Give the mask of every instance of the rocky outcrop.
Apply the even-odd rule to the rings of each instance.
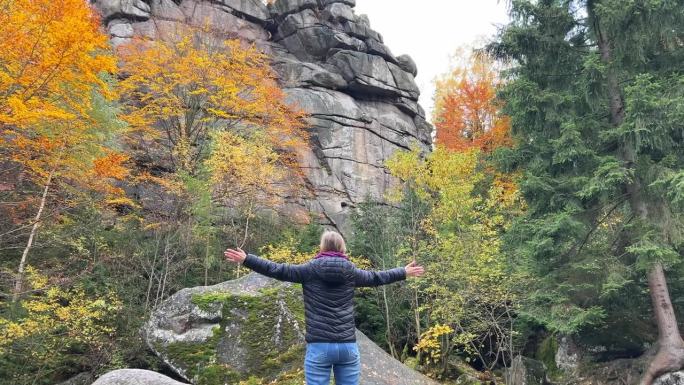
[[[656,379],[653,383],[653,385],[684,385],[684,371],[679,371],[662,376]]]
[[[91,385],[187,385],[168,377],[152,371],[137,369],[121,369],[106,373]]]
[[[294,285],[279,282],[254,273],[238,279],[213,286],[184,289],[172,296],[154,311],[143,329],[147,344],[178,374],[192,383],[236,383],[251,376],[278,383],[302,378],[302,366],[305,347],[304,342],[304,319],[300,288]],[[361,385],[437,385],[433,381],[398,362],[358,331],[357,338],[361,354],[362,368]]]
[[[214,34],[226,38],[239,38],[256,44],[271,56],[273,65],[290,100],[311,114],[311,149],[299,157],[312,195],[296,204],[305,210],[319,213],[321,223],[335,226],[345,232],[349,209],[367,198],[382,200],[384,192],[394,183],[384,167],[384,161],[394,152],[414,145],[428,151],[431,143],[431,127],[425,120],[425,113],[417,102],[419,91],[414,80],[417,70],[415,63],[408,55],[394,56],[380,34],[372,29],[367,16],[354,14],[355,0],[277,0],[269,6],[258,0],[92,0],[96,8],[100,10],[113,44],[120,45],[137,36],[153,39],[162,39],[176,32],[181,25],[204,26],[208,23]]]
[[[550,383],[546,373],[546,368],[542,362],[522,356],[518,356],[512,360],[511,365],[506,371],[505,379],[507,385],[549,385]]]

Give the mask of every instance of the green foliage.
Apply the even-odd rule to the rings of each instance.
[[[522,170],[520,189],[528,205],[525,216],[515,221],[505,238],[505,248],[511,255],[517,268],[536,277],[536,285],[525,300],[520,314],[552,331],[573,334],[596,340],[596,329],[612,336],[611,329],[623,330],[624,324],[643,325],[648,319],[644,304],[647,300],[643,286],[643,272],[657,262],[671,268],[680,263],[682,252],[681,172],[684,165],[684,138],[682,129],[684,98],[681,40],[684,35],[684,12],[680,2],[668,1],[534,1],[518,0],[511,3],[511,22],[489,48],[502,58],[516,63],[508,72],[509,81],[499,95],[506,101],[505,113],[510,116],[517,147],[501,155],[505,165]],[[607,57],[599,45],[602,40],[611,48]],[[651,333],[639,327],[643,342]],[[616,112],[615,103],[622,103],[625,108]]]
[[[457,354],[485,369],[489,369],[511,358],[513,347],[510,343],[511,328],[519,301],[519,294],[525,286],[525,277],[512,271],[505,256],[500,249],[500,233],[508,228],[510,219],[521,207],[515,190],[507,190],[501,180],[487,172],[477,151],[453,152],[438,147],[433,153],[422,156],[418,151],[398,153],[387,163],[392,173],[403,180],[403,187],[393,196],[405,199],[399,202],[406,204],[406,199],[418,199],[426,209],[422,218],[418,218],[409,238],[401,244],[397,253],[415,258],[426,267],[428,274],[412,284],[420,299],[417,311],[426,315],[425,321],[426,327],[414,349],[426,353],[426,363],[437,367],[432,369],[439,377],[447,372],[451,357]]]
[[[61,374],[56,369],[82,366],[102,355],[114,344],[110,337],[114,336],[116,315],[121,309],[121,302],[115,293],[111,291],[99,294],[87,293],[81,285],[67,289],[49,285],[48,277],[29,267],[27,277],[32,289],[32,296],[24,298],[12,307],[2,306],[0,316],[0,375],[14,384],[52,384]]]
[[[559,368],[557,367],[555,357],[558,350],[558,343],[556,337],[553,335],[549,335],[540,343],[537,349],[535,356],[536,359],[542,362],[545,366],[549,375],[553,376],[559,374]]]

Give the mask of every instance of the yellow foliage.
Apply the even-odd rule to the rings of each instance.
[[[267,245],[262,248],[261,252],[265,258],[278,263],[300,264],[305,263],[312,259],[317,254],[318,250],[312,250],[309,252],[301,252],[297,250],[297,241],[294,237],[290,237],[282,242],[274,245]],[[365,257],[349,255],[350,259],[358,268],[368,268],[371,266],[369,260]]]
[[[442,356],[442,345],[445,344],[445,338],[449,338],[449,335],[455,331],[448,325],[436,324],[427,330],[422,334],[420,339],[413,349],[419,351],[427,353],[429,358],[433,363],[437,363]]]
[[[18,345],[30,340],[40,344],[40,349],[27,348],[36,359],[47,359],[68,348],[69,344],[79,343],[88,345],[93,348],[101,347],[104,339],[113,335],[115,330],[111,324],[112,315],[121,309],[122,303],[112,291],[101,298],[90,298],[81,287],[65,290],[55,286],[49,286],[49,279],[29,266],[26,271],[27,280],[35,294],[19,303],[26,313],[22,318],[15,320],[0,318],[0,354],[22,350]]]
[[[416,350],[428,352],[433,361],[440,359],[451,349],[456,347],[469,354],[477,354],[480,347],[476,340],[509,328],[500,324],[510,322],[519,294],[513,289],[522,286],[522,281],[508,272],[505,256],[502,252],[500,235],[509,225],[511,216],[522,208],[519,195],[504,177],[496,176],[488,182],[485,166],[481,168],[478,151],[474,149],[456,153],[439,145],[434,152],[423,156],[416,150],[396,154],[387,163],[392,174],[405,182],[391,193],[396,201],[401,197],[406,189],[410,189],[431,208],[421,225],[421,230],[425,237],[417,243],[417,250],[409,250],[426,268],[428,275],[413,283],[423,298],[419,311],[428,313],[432,326],[421,339]],[[452,332],[446,330],[456,331],[449,341],[437,338]]]
[[[122,94],[128,105],[125,118],[132,128],[148,138],[160,128],[163,133],[162,138],[177,169],[193,174],[203,156],[204,145],[212,131],[230,132],[247,137],[246,133],[260,131],[264,133],[261,139],[273,148],[292,150],[304,145],[303,114],[294,107],[286,103],[283,91],[279,88],[267,57],[254,46],[249,46],[238,40],[217,41],[209,32],[189,29],[179,31],[178,35],[164,41],[152,41],[137,40],[121,48],[123,71],[127,76],[120,84]]]
[[[249,140],[230,132],[223,131],[213,134],[213,142],[214,148],[209,158],[205,163],[211,174],[211,182],[218,195],[231,207],[238,207],[246,205],[254,205],[257,200],[263,206],[272,207],[282,203],[284,195],[295,188],[287,168],[283,167],[280,155],[271,147],[260,132],[255,132]]]

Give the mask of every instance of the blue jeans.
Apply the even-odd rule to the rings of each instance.
[[[330,381],[331,369],[334,375],[336,385],[358,385],[360,373],[360,356],[357,344],[355,342],[343,343],[335,343],[319,342],[317,343],[308,343],[306,349],[305,362],[304,366],[306,385],[329,385]]]

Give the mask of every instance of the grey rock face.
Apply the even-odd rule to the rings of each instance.
[[[680,371],[678,372],[670,373],[660,377],[656,379],[653,383],[653,385],[684,385],[684,371]]]
[[[120,369],[105,374],[92,384],[95,385],[187,385],[185,384],[158,373],[146,370],[136,369]]]
[[[305,9],[314,9],[318,7],[317,0],[277,0],[270,5],[271,15],[276,18],[280,18],[295,12],[299,12]]]
[[[242,15],[251,20],[263,23],[267,22],[270,18],[270,14],[265,4],[259,0],[220,0],[218,2],[232,9],[236,14]]]
[[[550,384],[546,374],[546,369],[543,363],[523,356],[517,356],[512,362],[505,375],[507,385],[545,385]]]
[[[413,100],[418,100],[419,90],[410,74],[406,73],[397,66],[386,61],[380,56],[347,50],[343,50],[335,53],[326,61],[340,69],[342,75],[349,84],[350,90],[371,95],[398,97],[406,97]]]
[[[299,155],[310,191],[309,198],[290,203],[298,209],[315,213],[320,224],[336,226],[342,233],[348,230],[347,221],[351,209],[365,199],[383,200],[386,190],[395,184],[383,164],[396,151],[410,148],[413,142],[427,152],[430,148],[432,127],[425,120],[425,113],[418,103],[419,92],[414,79],[417,69],[412,59],[406,55],[395,57],[378,32],[372,29],[367,16],[354,14],[355,0],[277,0],[268,7],[258,0],[98,0],[93,4],[102,13],[113,45],[124,44],[136,35],[152,39],[170,39],[188,26],[209,26],[213,38],[238,38],[252,43],[273,57],[273,66],[290,101],[310,114],[312,148]]]
[[[98,0],[95,4],[100,11],[103,17],[103,19],[108,20],[114,17],[121,18],[129,18],[135,20],[147,20],[150,16],[150,6],[142,0]]]
[[[326,6],[330,4],[339,3],[345,4],[350,6],[353,7],[356,5],[356,0],[319,0],[322,6]]]
[[[252,375],[272,380],[285,372],[295,372],[302,367],[304,351],[303,303],[301,297],[301,290],[292,285],[280,282],[253,273],[241,278],[213,286],[184,289],[173,295],[156,309],[144,327],[144,336],[149,346],[176,372],[193,383],[200,382],[208,372],[235,380]],[[358,331],[357,337],[362,359],[362,372],[361,383],[365,385],[437,385],[432,381],[395,360]],[[98,385],[110,385],[106,382]]]
[[[325,7],[323,14],[323,16],[326,20],[337,21],[355,21],[356,18],[352,9],[349,5],[341,3],[333,3],[330,5]]]
[[[558,340],[558,348],[555,355],[555,361],[558,368],[571,373],[578,369],[580,358],[580,350],[573,341],[571,337],[563,336]]]

